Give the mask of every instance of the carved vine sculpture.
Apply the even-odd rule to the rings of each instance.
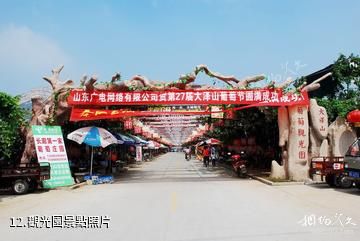
[[[226,83],[231,89],[245,89],[249,87],[249,84],[265,79],[265,75],[258,75],[239,79],[232,75],[228,76],[212,71],[205,65],[202,64],[195,67],[193,71],[187,74],[180,76],[178,80],[173,81],[169,83],[161,81],[150,80],[144,76],[138,75],[133,76],[131,79],[122,81],[119,72],[112,76],[110,83],[95,83],[99,80],[96,75],[88,78],[85,74],[80,81],[81,85],[86,91],[99,90],[126,91],[136,90],[139,89],[143,90],[160,91],[174,89],[184,90],[187,89],[209,89],[214,87],[203,85],[193,85],[199,73],[203,72],[210,77],[215,78]],[[32,99],[33,107],[30,125],[45,125],[48,123],[53,123],[62,124],[65,120],[69,119],[70,109],[67,103],[67,96],[70,89],[74,88],[74,83],[71,79],[61,83],[59,76],[64,66],[61,66],[52,70],[52,75],[43,77],[52,87],[53,93],[49,98],[43,101],[41,97],[35,97]],[[28,162],[31,158],[35,157],[35,149],[31,129],[29,128],[24,131],[26,138],[26,145],[21,160],[22,164]],[[291,84],[293,80],[289,79],[276,87],[285,88]],[[267,85],[274,87],[274,81]]]

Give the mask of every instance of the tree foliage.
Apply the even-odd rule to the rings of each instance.
[[[322,86],[325,90],[323,98],[318,98],[319,105],[325,107],[328,113],[330,122],[331,121],[335,120],[337,116],[345,117],[349,111],[356,109],[360,109],[360,57],[353,54],[346,56],[341,54],[337,60],[334,63],[332,71],[333,72],[332,81],[328,84],[331,86]],[[241,111],[237,111],[236,116],[237,120],[227,125],[215,127],[213,131],[207,133],[209,136],[217,138],[227,143],[237,137],[256,136],[258,140],[262,139],[264,140],[273,139],[273,137],[277,135],[277,123],[276,108],[264,108],[262,109],[254,108],[252,109],[246,109]],[[299,86],[307,80],[303,76],[302,78],[297,79],[294,86]]]
[[[336,83],[338,83],[336,90],[335,98],[343,99],[357,97],[360,90],[360,57],[352,54],[347,57],[341,54],[334,64],[333,71],[333,77]]]
[[[325,97],[317,99],[320,106],[324,106],[327,111],[329,116],[329,120],[332,121],[338,116],[345,117],[348,112],[352,110],[360,108],[360,57],[352,54],[348,57],[342,54],[341,54],[335,62],[333,66],[333,79],[334,87],[330,93],[329,91]]]
[[[17,157],[20,145],[21,147],[22,140],[20,132],[20,129],[24,122],[25,111],[20,107],[19,102],[19,97],[13,97],[5,93],[0,92],[0,137],[0,158],[4,158],[9,160]]]
[[[277,108],[272,108],[263,107],[259,108],[251,108],[242,110],[235,113],[235,120],[226,120],[224,125],[219,126],[215,126],[214,130],[207,133],[208,137],[213,137],[221,140],[226,144],[231,144],[233,140],[237,138],[248,137],[255,137],[258,144],[264,144],[262,145],[273,144],[276,146],[277,136],[278,136],[277,119]]]

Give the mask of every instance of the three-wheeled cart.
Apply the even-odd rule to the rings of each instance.
[[[315,175],[320,175],[322,182],[324,179],[329,186],[334,187],[351,188],[354,183],[348,179],[344,175],[344,156],[332,157],[325,156],[323,157],[316,157],[312,158],[310,166],[310,176],[313,180]]]
[[[22,163],[24,164],[19,164],[11,166],[5,166],[7,167],[1,166],[0,169],[0,189],[7,190],[12,190],[16,194],[24,194],[28,192],[32,192],[40,186],[42,185],[42,181],[45,180],[50,179],[50,163]]]

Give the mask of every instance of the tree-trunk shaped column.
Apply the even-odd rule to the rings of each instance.
[[[308,162],[309,134],[309,130],[308,107],[306,106],[288,106],[289,113],[289,117],[290,127],[289,131],[288,154],[288,171],[290,180],[301,181],[305,180],[308,176],[308,169],[309,171]]]

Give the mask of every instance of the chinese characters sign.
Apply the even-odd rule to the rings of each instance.
[[[141,91],[127,92],[105,91],[97,91],[87,92],[84,90],[77,89],[71,91],[68,100],[68,105],[100,105],[104,106],[109,105],[158,105],[162,104],[173,105],[183,105],[181,104],[192,105],[227,104],[241,104],[247,105],[260,103],[268,103],[272,105],[308,104],[308,98],[306,93],[297,94],[283,95],[281,89],[264,89],[242,90],[195,90],[173,91]]]
[[[311,106],[310,111],[311,120],[313,125],[313,130],[317,137],[326,138],[328,134],[328,116],[326,112],[325,108],[317,105],[313,105],[313,100],[310,105]]]
[[[103,109],[85,108],[73,107],[71,112],[70,121],[98,120],[103,119],[113,119],[146,116],[171,115],[212,115],[212,119],[216,116],[222,118],[224,113],[223,112],[227,113],[236,110],[259,106],[275,106],[288,105],[280,102],[274,103],[260,102],[254,104],[233,108],[233,110],[228,109],[226,110],[219,108],[216,109],[212,108],[211,110],[207,109],[190,110],[160,111],[134,111],[127,109],[121,109],[113,110]],[[306,93],[302,93],[304,94],[298,96],[299,99],[304,98],[299,103],[305,104],[309,101]],[[127,129],[132,129],[131,124],[125,122],[126,126],[124,127]],[[290,105],[297,102],[293,102],[288,104]]]
[[[222,106],[211,106],[211,110],[212,114],[211,113],[211,118],[218,119],[222,119],[224,116],[224,112],[220,112],[222,111]]]
[[[133,129],[133,123],[131,119],[127,119],[126,121],[125,119],[124,126],[125,130],[129,130]]]
[[[327,116],[325,108],[321,107],[319,109],[318,121],[319,119],[320,126],[319,130],[322,135],[326,137],[328,133],[328,116]]]
[[[135,126],[134,129],[134,133],[137,134],[141,134],[142,132],[142,128],[138,126]]]
[[[307,107],[303,106],[298,106],[296,107],[297,119],[297,123],[296,127],[297,127],[296,131],[297,137],[298,160],[301,162],[305,162],[307,160],[308,148],[308,126],[307,113],[308,115]]]
[[[71,175],[68,160],[66,151],[60,126],[32,126],[32,128],[34,139],[36,151],[39,163],[44,162],[49,162],[51,169],[51,179],[43,181],[44,188],[52,188],[62,186],[72,185],[74,183]]]
[[[164,114],[171,115],[178,114],[187,115],[204,115],[212,113],[208,111],[181,111],[173,112],[151,111],[133,111],[121,109],[116,110],[96,109],[82,109],[73,107],[71,112],[70,121],[90,120],[107,119],[113,119],[130,117],[143,116],[149,116],[166,115]],[[133,129],[133,124],[125,121],[125,129]]]

